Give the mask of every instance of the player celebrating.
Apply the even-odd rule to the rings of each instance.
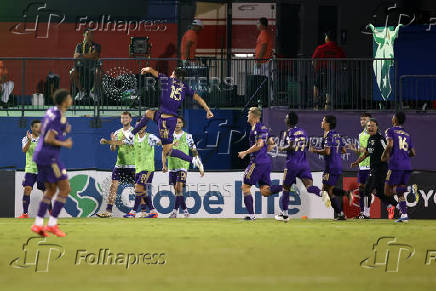
[[[169,180],[169,184],[174,186],[175,194],[175,200],[174,209],[168,218],[177,218],[177,210],[181,207],[184,213],[184,217],[189,217],[189,213],[187,209],[185,201],[184,192],[186,185],[187,172],[189,168],[189,162],[184,161],[173,157],[168,157]],[[180,115],[177,119],[177,123],[175,128],[174,137],[173,149],[179,150],[183,152],[187,155],[189,155],[189,150],[191,150],[194,157],[198,157],[198,152],[197,150],[191,134],[189,134],[183,131],[184,121]]]
[[[342,161],[341,154],[346,153],[346,150],[340,134],[335,130],[336,126],[336,117],[332,115],[327,115],[322,119],[321,127],[324,132],[324,136],[322,144],[322,149],[316,149],[312,146],[309,147],[309,151],[319,154],[324,156],[325,164],[325,169],[323,175],[323,190],[328,192],[330,200],[323,200],[328,208],[331,204],[338,215],[336,220],[345,220],[345,216],[342,210],[341,197],[345,195],[349,196],[349,201],[352,201],[352,193],[335,187],[342,173]]]
[[[67,175],[66,169],[59,158],[60,147],[72,148],[72,138],[66,139],[65,135],[71,131],[71,127],[67,122],[66,111],[72,104],[72,98],[69,92],[65,89],[57,89],[53,95],[55,106],[47,110],[43,120],[41,133],[41,137],[35,149],[33,160],[36,162],[40,181],[45,183],[46,190],[40,203],[35,223],[30,230],[44,237],[48,236],[48,231],[59,237],[64,237],[66,234],[58,228],[57,218],[66,201],[68,195],[71,190]],[[52,198],[59,188],[59,192],[53,206],[53,209],[46,227],[43,226],[43,219],[46,213]]]
[[[359,164],[358,178],[359,196],[359,201],[360,209],[366,213],[366,216],[369,216],[369,203],[368,201],[369,197],[365,195],[365,185],[367,180],[370,173],[370,157],[368,154],[367,158],[363,159]],[[359,135],[359,147],[357,148],[351,143],[348,148],[354,152],[361,157],[364,155],[370,135],[368,132],[367,127],[371,114],[365,112],[360,115],[360,124],[363,130]]]
[[[199,169],[201,176],[204,176],[204,168],[198,156],[194,158],[177,149],[173,149],[173,135],[177,121],[177,112],[183,101],[186,96],[192,96],[194,100],[202,106],[206,112],[206,117],[209,119],[213,117],[213,114],[203,99],[189,87],[182,82],[186,72],[181,68],[176,68],[170,78],[162,74],[150,67],[146,67],[141,70],[141,74],[149,73],[159,79],[162,88],[162,92],[160,98],[160,107],[159,111],[147,110],[140,122],[128,136],[131,141],[134,135],[143,127],[145,126],[148,120],[155,120],[158,124],[159,133],[163,147],[162,156],[163,172],[167,172],[166,160],[167,156],[178,158],[191,163]]]
[[[121,114],[121,118],[120,120],[123,127],[117,130],[115,133],[111,134],[111,141],[120,141],[117,146],[115,143],[110,145],[110,149],[114,152],[118,149],[117,156],[117,160],[114,168],[112,172],[112,180],[106,210],[97,214],[98,217],[103,218],[112,217],[112,210],[116,197],[120,181],[123,183],[128,183],[133,185],[135,182],[135,153],[133,143],[125,144],[122,142],[125,138],[125,134],[129,133],[134,129],[131,125],[132,119],[130,112],[125,111]]]
[[[238,155],[241,159],[244,159],[246,155],[250,154],[250,162],[244,173],[244,179],[242,187],[242,191],[244,196],[244,203],[249,215],[244,218],[244,220],[254,220],[253,198],[251,194],[251,187],[259,183],[262,196],[269,196],[282,191],[282,186],[278,185],[271,185],[270,172],[271,174],[272,162],[270,156],[267,154],[269,143],[268,129],[260,122],[261,110],[256,107],[250,107],[247,120],[251,127],[249,138],[250,147],[248,150],[239,152]]]
[[[388,170],[388,166],[386,162],[381,161],[381,157],[383,152],[386,147],[386,139],[379,133],[377,119],[370,118],[367,129],[370,136],[367,142],[367,146],[362,156],[350,165],[354,167],[358,165],[368,157],[370,157],[370,173],[363,191],[362,192],[366,199],[367,202],[372,192],[376,189],[376,196],[388,205],[389,218],[393,217],[394,212],[389,210],[394,210],[397,203],[393,196],[387,198],[384,194],[384,184],[386,179],[386,175]],[[361,208],[359,219],[366,219],[370,218],[369,211],[370,210],[369,205],[365,203],[365,208]],[[361,193],[359,188],[359,194]]]
[[[135,200],[133,209],[123,217],[127,218],[143,217],[148,218],[157,218],[159,213],[154,209],[151,198],[151,185],[155,169],[154,146],[161,145],[161,140],[154,135],[146,132],[147,126],[144,126],[135,137],[133,142],[126,139],[120,140],[111,140],[101,139],[100,144],[110,144],[111,146],[134,145],[134,158],[136,174],[135,177],[136,182],[135,185]],[[136,213],[142,199],[149,208],[151,214],[147,214],[144,210],[140,213]]]
[[[313,181],[312,176],[306,156],[307,147],[309,140],[305,131],[301,128],[297,126],[298,120],[298,116],[295,112],[290,111],[285,118],[285,122],[288,128],[286,135],[286,145],[282,147],[279,147],[279,151],[287,151],[287,158],[286,167],[284,170],[283,186],[282,203],[282,212],[275,216],[275,219],[281,221],[288,221],[289,219],[288,214],[289,194],[291,186],[296,183],[296,178],[301,179],[308,192],[316,195],[320,197],[324,195],[324,200],[329,199],[327,192],[323,191],[321,192],[319,188],[313,185]]]
[[[22,140],[22,150],[26,155],[25,176],[22,185],[24,187],[23,194],[22,202],[23,206],[23,214],[17,218],[29,218],[28,211],[29,206],[30,202],[30,198],[31,192],[35,183],[37,183],[37,189],[43,192],[45,191],[45,187],[43,183],[38,179],[37,170],[37,166],[33,159],[33,154],[35,149],[38,142],[41,131],[41,122],[38,120],[33,120],[31,123],[31,134],[28,130],[26,136]],[[49,206],[49,211],[51,211],[51,202]]]
[[[385,195],[390,196],[397,195],[399,202],[399,208],[402,216],[395,222],[408,222],[407,207],[404,194],[407,190],[407,185],[411,172],[411,164],[410,157],[414,157],[416,154],[410,134],[402,127],[406,119],[404,112],[396,112],[392,119],[392,127],[386,130],[387,145],[381,157],[382,161],[389,161],[388,164],[389,170],[387,174],[385,186]]]

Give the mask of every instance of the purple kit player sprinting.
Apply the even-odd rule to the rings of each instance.
[[[392,127],[386,130],[387,145],[381,157],[382,161],[388,161],[388,171],[385,186],[385,195],[390,196],[397,195],[399,201],[399,205],[401,216],[396,222],[408,222],[407,207],[404,194],[407,190],[407,185],[411,171],[411,163],[410,158],[416,155],[410,134],[402,127],[406,119],[404,112],[396,112],[392,119]]]
[[[271,145],[268,130],[260,121],[261,111],[258,107],[250,107],[248,114],[248,122],[251,126],[249,138],[250,148],[245,151],[239,152],[238,155],[241,159],[244,159],[246,155],[250,154],[250,162],[244,173],[244,178],[242,187],[242,191],[244,196],[244,203],[249,215],[244,218],[246,220],[254,220],[253,198],[251,194],[251,187],[254,185],[259,184],[261,193],[264,196],[269,196],[282,191],[282,186],[278,185],[271,185],[270,172],[271,174],[272,164],[270,156],[267,154],[269,145]]]
[[[309,139],[305,131],[301,128],[297,126],[298,120],[298,116],[295,112],[290,111],[285,118],[285,122],[288,128],[286,135],[286,143],[284,147],[279,147],[279,151],[287,151],[287,156],[286,167],[284,170],[282,202],[282,206],[281,213],[275,216],[275,219],[281,221],[288,221],[289,219],[288,215],[289,195],[290,189],[293,184],[296,184],[296,178],[301,179],[308,192],[316,195],[320,197],[325,196],[324,199],[329,199],[327,192],[321,191],[318,187],[313,185],[313,181],[312,176],[306,156]]]
[[[57,222],[57,218],[66,201],[68,195],[70,191],[70,185],[68,180],[66,168],[60,160],[59,155],[61,147],[72,148],[72,138],[66,139],[66,134],[71,131],[71,126],[67,123],[66,114],[66,110],[72,105],[72,98],[69,92],[65,89],[57,89],[53,95],[55,106],[46,111],[43,122],[40,139],[35,150],[33,158],[37,165],[39,178],[45,184],[46,190],[40,203],[35,223],[30,230],[44,237],[48,236],[48,231],[59,237],[64,237],[65,233],[58,228]],[[52,198],[59,188],[59,192],[54,203],[52,212],[49,218],[48,224],[44,228],[43,220]]]
[[[199,157],[192,157],[179,150],[173,148],[173,136],[177,122],[177,112],[183,101],[186,96],[191,96],[207,112],[206,117],[209,119],[214,116],[210,109],[202,98],[188,86],[182,82],[186,74],[183,68],[176,68],[169,78],[150,67],[146,67],[141,70],[141,74],[149,73],[160,80],[161,87],[160,106],[159,111],[150,110],[146,110],[145,115],[128,136],[131,141],[141,128],[145,126],[149,119],[158,122],[159,135],[162,142],[163,151],[162,156],[163,172],[167,172],[166,157],[169,156],[179,158],[192,164],[199,169],[201,176],[204,176],[204,169]]]
[[[325,166],[323,177],[323,190],[327,192],[331,200],[325,200],[326,206],[330,206],[330,202],[337,214],[337,220],[345,220],[345,216],[342,210],[342,204],[341,202],[342,196],[347,195],[349,200],[352,201],[352,193],[349,191],[345,191],[339,188],[335,187],[342,173],[342,159],[341,155],[346,152],[345,146],[339,133],[335,130],[336,126],[336,117],[332,115],[327,115],[322,119],[321,127],[324,132],[324,136],[322,144],[322,149],[316,149],[310,145],[309,150],[310,151],[324,156]]]

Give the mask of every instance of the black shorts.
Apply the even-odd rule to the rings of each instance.
[[[365,196],[370,196],[374,189],[375,191],[376,189],[376,196],[379,196],[384,195],[384,188],[387,172],[388,171],[387,167],[384,167],[372,170],[371,171],[365,185],[365,191],[364,189]]]

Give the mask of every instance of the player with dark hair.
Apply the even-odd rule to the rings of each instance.
[[[181,206],[184,213],[184,217],[189,217],[189,213],[187,209],[184,194],[186,187],[187,172],[189,168],[189,163],[179,159],[171,157],[168,157],[169,180],[169,184],[174,186],[175,194],[175,198],[174,209],[168,218],[177,218],[177,212]],[[198,152],[191,134],[187,133],[183,130],[184,122],[183,116],[178,116],[174,136],[173,148],[180,150],[189,156],[189,150],[191,150],[194,157],[198,157]]]
[[[268,148],[271,142],[269,136],[268,129],[260,122],[261,114],[261,110],[257,107],[250,107],[247,120],[251,127],[249,138],[250,149],[238,153],[239,158],[244,159],[246,155],[250,155],[250,162],[244,173],[244,177],[243,181],[242,190],[244,197],[244,203],[249,215],[244,218],[246,220],[254,220],[255,218],[254,214],[253,199],[251,192],[251,187],[259,183],[262,196],[269,196],[273,194],[281,192],[283,188],[281,185],[271,185],[270,172],[271,174],[272,162],[270,156],[267,154]]]
[[[369,155],[359,163],[358,179],[359,195],[359,204],[361,211],[365,216],[369,217],[369,205],[370,201],[368,201],[369,197],[365,195],[365,185],[367,180],[370,173],[370,155]],[[371,117],[370,113],[365,112],[360,115],[360,124],[363,130],[359,135],[359,145],[358,149],[354,144],[351,144],[347,147],[354,152],[360,157],[364,155],[370,135],[368,132],[367,127],[369,121]]]
[[[293,111],[291,111],[286,115],[285,122],[288,128],[286,135],[286,146],[279,147],[279,151],[287,151],[287,158],[286,167],[284,170],[283,184],[282,205],[281,213],[275,216],[275,219],[281,221],[288,221],[289,219],[288,215],[289,195],[290,189],[293,184],[296,184],[296,178],[301,179],[308,192],[316,195],[319,197],[323,197],[323,200],[329,199],[327,192],[320,190],[317,186],[313,186],[313,181],[312,176],[306,156],[307,148],[309,141],[309,139],[304,129],[297,127],[298,121],[298,115]]]
[[[45,191],[45,187],[43,183],[38,179],[37,170],[37,166],[33,159],[33,155],[41,133],[41,120],[33,120],[31,123],[31,132],[27,131],[26,135],[22,140],[22,150],[26,155],[25,176],[22,185],[24,187],[23,194],[22,202],[23,206],[23,214],[17,218],[29,218],[28,211],[29,206],[30,202],[30,196],[33,189],[34,184],[37,183],[37,189],[43,192]],[[51,202],[49,206],[49,211],[51,211]]]
[[[55,106],[47,110],[42,123],[41,136],[34,152],[33,160],[36,162],[40,181],[44,183],[46,189],[39,207],[35,222],[31,229],[34,232],[45,237],[49,235],[48,231],[59,237],[64,237],[66,234],[58,228],[57,218],[66,201],[67,197],[71,190],[67,175],[66,168],[60,160],[59,155],[61,147],[72,148],[72,138],[66,139],[66,134],[71,131],[71,126],[67,123],[66,112],[68,108],[72,105],[72,98],[69,92],[65,89],[57,89],[53,95]],[[43,220],[53,197],[58,189],[59,190],[47,226],[44,227]]]
[[[114,143],[110,144],[110,148],[113,152],[117,150],[117,160],[114,168],[112,172],[112,178],[106,210],[97,214],[98,217],[103,218],[112,217],[112,210],[116,197],[119,185],[120,182],[135,185],[135,151],[132,143],[128,144],[121,143],[125,138],[125,134],[129,133],[134,129],[131,125],[132,119],[131,112],[126,111],[121,114],[120,121],[123,127],[111,134],[111,141],[122,141],[118,144]]]
[[[394,210],[397,203],[393,196],[387,197],[384,194],[384,186],[388,169],[388,166],[386,162],[381,161],[381,157],[386,147],[386,139],[379,132],[378,124],[376,119],[371,118],[368,123],[367,130],[370,135],[365,150],[358,160],[352,163],[350,167],[355,167],[370,156],[370,172],[363,191],[362,192],[367,201],[370,201],[370,197],[373,191],[376,190],[376,196],[388,206],[388,213],[391,209]],[[366,219],[370,218],[369,211],[369,205],[366,201],[365,209],[361,208],[359,218],[362,219]],[[361,193],[359,188],[359,193],[360,199],[363,199]],[[392,216],[393,218],[393,211]]]
[[[410,134],[402,127],[406,119],[404,112],[397,112],[393,115],[392,122],[393,127],[386,130],[387,145],[382,155],[381,160],[384,161],[388,161],[389,170],[387,174],[385,186],[385,195],[390,196],[397,195],[399,202],[399,208],[402,216],[395,222],[408,222],[407,208],[406,201],[404,194],[407,190],[407,185],[411,172],[411,164],[410,157],[414,157],[416,154]]]
[[[342,173],[342,160],[341,155],[347,151],[341,136],[335,129],[336,127],[336,117],[332,115],[325,115],[321,124],[324,134],[322,145],[322,149],[316,149],[312,146],[309,147],[309,151],[319,154],[324,156],[325,168],[323,175],[323,190],[328,192],[330,200],[325,200],[326,206],[330,207],[330,202],[337,214],[337,220],[345,220],[345,216],[342,210],[341,197],[347,195],[351,203],[352,199],[352,193],[339,188],[335,187]]]
[[[141,70],[141,74],[149,73],[160,80],[161,87],[160,106],[159,111],[147,109],[145,115],[141,119],[139,124],[133,129],[131,133],[127,135],[128,139],[132,140],[135,134],[150,120],[157,122],[161,141],[163,146],[162,157],[163,173],[168,171],[166,163],[167,156],[178,158],[191,163],[199,169],[201,176],[204,176],[204,169],[199,157],[192,157],[177,149],[173,149],[174,132],[177,122],[177,112],[183,101],[186,96],[191,96],[199,105],[203,107],[206,112],[207,119],[213,118],[213,114],[203,99],[187,85],[182,82],[187,72],[182,68],[176,68],[169,78],[150,67],[146,67]]]
[[[154,147],[157,145],[162,145],[160,139],[154,135],[146,132],[147,126],[144,126],[135,136],[134,140],[130,141],[126,138],[115,140],[100,139],[100,144],[108,144],[112,146],[118,146],[129,145],[134,147],[135,180],[135,202],[133,208],[129,213],[124,215],[125,218],[157,218],[158,214],[153,205],[152,200],[151,186],[155,169]],[[144,208],[141,207],[143,211],[137,213],[138,208],[142,200],[146,203],[143,204],[148,207],[151,213],[147,213]]]

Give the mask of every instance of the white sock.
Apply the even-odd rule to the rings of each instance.
[[[288,216],[288,210],[282,210],[282,215],[284,216]]]
[[[53,226],[57,225],[57,218],[54,217],[50,215],[49,217],[48,226]]]
[[[35,223],[34,224],[38,226],[42,226],[43,224],[43,218],[42,218],[38,216],[36,216],[35,221]]]
[[[370,215],[370,208],[366,207],[364,207],[364,215],[369,217]]]

